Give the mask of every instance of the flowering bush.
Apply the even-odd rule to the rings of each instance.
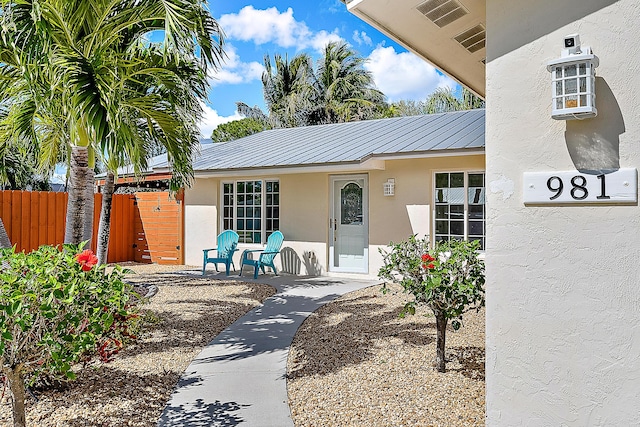
[[[87,249],[76,255],[76,259],[80,265],[83,271],[89,271],[98,263],[98,259],[91,250]]]
[[[2,372],[8,382],[13,399],[14,425],[24,425],[24,381],[31,383],[43,374],[52,379],[59,378],[73,379],[75,375],[71,368],[74,363],[87,362],[96,356],[107,362],[121,347],[124,340],[135,336],[132,332],[138,321],[135,306],[131,306],[133,287],[123,281],[124,271],[118,267],[107,275],[103,266],[96,266],[97,259],[90,250],[82,251],[82,246],[66,245],[62,250],[49,246],[43,246],[28,254],[15,252],[13,248],[0,250],[0,359],[2,363]]]
[[[478,249],[479,245],[477,241],[470,242],[457,240],[437,241],[432,248],[428,238],[421,239],[411,236],[408,240],[397,244],[392,243],[390,253],[380,249],[384,264],[377,275],[385,281],[383,292],[387,292],[387,282],[395,282],[401,284],[406,292],[413,294],[414,299],[406,304],[401,313],[401,317],[407,313],[415,314],[415,304],[424,304],[432,310],[436,319],[437,339],[436,366],[439,371],[445,372],[445,334],[448,321],[452,318],[452,326],[456,331],[461,325],[463,313],[473,309],[478,309],[484,305],[484,264],[478,259]]]

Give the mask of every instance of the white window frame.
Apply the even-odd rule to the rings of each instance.
[[[487,186],[486,177],[486,170],[451,168],[453,169],[434,170],[432,176],[432,199],[433,203],[432,216],[432,224],[431,243],[435,245],[436,239],[436,223],[437,219],[436,215],[437,209],[436,175],[442,173],[446,173],[450,174],[455,173],[464,173],[464,192],[463,227],[463,237],[465,241],[469,239],[469,209],[468,196],[469,180],[468,176],[471,174],[483,174],[484,178],[485,200],[484,206],[485,205],[483,221],[484,222],[482,239],[483,237],[483,247],[479,252],[484,252],[486,248],[486,241],[487,237],[486,230],[486,190]]]
[[[266,204],[267,182],[277,182],[279,189],[277,194],[279,198],[278,209],[280,208],[280,201],[281,191],[279,178],[243,178],[245,179],[225,180],[221,180],[220,183],[219,197],[221,209],[219,211],[219,232],[224,231],[224,221],[225,217],[224,212],[225,205],[224,200],[224,186],[231,183],[233,190],[233,194],[232,215],[231,219],[232,227],[231,229],[237,232],[237,186],[239,182],[252,182],[261,181],[261,191],[260,220],[261,225],[260,230],[260,242],[245,243],[241,242],[241,244],[251,245],[252,244],[265,244],[267,239],[266,220]],[[278,219],[279,223],[281,215],[279,210]],[[279,227],[272,231],[280,230]]]

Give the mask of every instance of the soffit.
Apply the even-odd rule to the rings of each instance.
[[[348,10],[380,31],[436,67],[443,72],[481,96],[485,97],[485,67],[486,49],[482,30],[486,28],[486,0],[346,0]]]

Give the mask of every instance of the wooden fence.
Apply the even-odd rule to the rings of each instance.
[[[117,194],[113,196],[108,262],[124,262],[128,261],[155,262],[166,264],[179,264],[183,263],[182,248],[182,201],[169,199],[168,192],[156,193]],[[0,191],[0,214],[11,243],[17,246],[16,251],[31,251],[42,245],[58,245],[64,241],[64,237],[68,194],[52,192]],[[94,200],[94,226],[92,242],[92,250],[96,250],[97,234],[102,197],[98,192]]]

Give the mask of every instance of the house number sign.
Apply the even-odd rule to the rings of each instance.
[[[633,203],[637,202],[637,172],[635,168],[625,168],[609,173],[599,173],[589,174],[576,171],[550,172],[539,172],[523,173],[523,192],[525,204],[592,204]]]

